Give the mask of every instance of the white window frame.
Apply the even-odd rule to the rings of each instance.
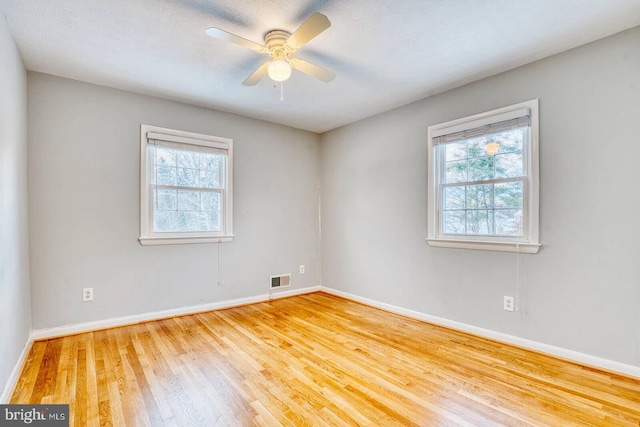
[[[431,246],[508,252],[537,253],[540,247],[539,234],[539,100],[535,99],[471,116],[434,125],[428,127],[428,212],[427,243]],[[526,174],[524,178],[523,201],[524,232],[522,237],[459,235],[445,234],[441,232],[442,211],[442,185],[440,181],[444,179],[436,152],[437,146],[434,142],[435,136],[477,128],[500,122],[524,109],[528,109],[530,116],[529,138],[523,153],[525,163],[524,167]]]
[[[139,240],[142,245],[163,245],[174,244],[230,242],[233,238],[233,143],[232,139],[182,131],[142,124],[141,128],[140,177],[140,233]],[[225,151],[227,156],[227,163],[223,174],[221,224],[221,230],[217,232],[153,232],[153,226],[152,191],[153,181],[151,176],[152,170],[148,156],[148,146],[154,144],[151,140],[165,140],[170,142],[199,147],[207,147]]]

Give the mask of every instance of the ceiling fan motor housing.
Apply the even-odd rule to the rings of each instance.
[[[268,53],[274,57],[274,59],[285,59],[288,54],[294,50],[286,47],[285,44],[286,40],[292,35],[289,32],[281,30],[273,30],[268,32],[265,36],[265,44],[268,49]]]

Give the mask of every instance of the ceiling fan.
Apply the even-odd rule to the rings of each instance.
[[[335,74],[331,71],[298,58],[294,55],[297,50],[331,26],[330,20],[324,15],[315,11],[293,34],[283,30],[271,30],[265,34],[264,46],[218,28],[212,27],[206,30],[206,34],[212,37],[228,41],[261,53],[267,53],[272,57],[270,61],[265,62],[244,81],[242,85],[251,86],[255,85],[266,75],[276,82],[281,82],[286,80],[290,77],[292,68],[328,83],[335,78]]]

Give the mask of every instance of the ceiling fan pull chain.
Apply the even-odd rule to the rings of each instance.
[[[283,101],[284,100],[283,93],[283,82],[280,82],[281,88],[280,101]]]

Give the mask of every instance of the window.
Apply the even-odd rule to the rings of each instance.
[[[230,241],[233,237],[232,226],[232,177],[233,141],[229,139],[150,126],[141,125],[141,185],[140,198],[141,226],[140,243],[146,245],[218,242]]]
[[[432,246],[537,253],[540,246],[538,239],[538,99],[461,119],[428,127],[428,159],[430,171],[428,177],[428,193],[429,213],[427,242]]]

